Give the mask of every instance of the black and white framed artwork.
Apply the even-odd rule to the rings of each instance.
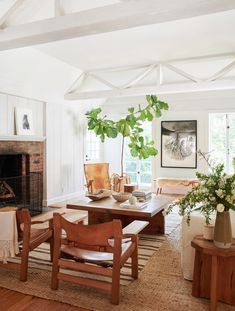
[[[183,121],[161,121],[161,167],[182,168],[197,168],[197,120],[185,120]]]
[[[30,109],[21,108],[17,108],[15,109],[16,125],[16,131],[17,135],[34,135],[33,119],[32,110]]]

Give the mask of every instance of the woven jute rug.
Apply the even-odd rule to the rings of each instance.
[[[140,235],[140,238],[138,246],[138,264],[139,272],[141,272],[147,263],[150,258],[155,252],[159,250],[165,240],[165,235],[155,235],[151,236],[147,235]],[[51,271],[52,269],[52,264],[50,261],[50,257],[49,244],[44,243],[30,253],[29,258],[29,267],[39,269]],[[130,284],[133,280],[131,276],[131,260],[129,258],[121,270],[121,277],[120,281],[121,285],[126,286]],[[109,282],[112,280],[109,277],[101,276],[96,276],[91,274],[87,274],[88,277],[98,279]],[[80,272],[73,272],[70,270],[63,270],[63,272],[84,277],[84,273]],[[15,262],[20,262],[20,258],[13,258],[8,261]]]
[[[59,290],[55,291],[50,289],[50,283],[51,275],[49,271],[40,269],[30,268],[29,273],[28,282],[23,283],[18,280],[18,273],[7,270],[0,269],[0,287],[6,288],[43,298],[58,301],[85,308],[89,310],[103,311],[166,311],[203,311],[209,310],[209,300],[191,297],[192,286],[191,282],[184,280],[182,274],[180,264],[180,225],[165,237],[166,238],[160,249],[153,254],[140,274],[139,279],[132,282],[127,286],[121,286],[120,293],[120,303],[117,307],[110,304],[110,298],[109,294],[102,291],[65,282],[60,282]],[[219,303],[217,311],[235,311],[234,307]]]

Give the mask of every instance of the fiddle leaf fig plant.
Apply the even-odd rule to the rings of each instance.
[[[127,145],[129,146],[131,155],[140,159],[145,159],[151,156],[155,156],[158,152],[154,145],[154,141],[149,139],[143,135],[143,123],[147,121],[152,122],[154,118],[160,118],[163,110],[168,110],[168,104],[165,102],[159,100],[156,95],[146,95],[147,105],[142,108],[140,104],[138,108],[132,107],[128,108],[127,116],[117,121],[114,121],[107,118],[107,116],[100,116],[102,112],[101,108],[92,109],[92,110],[86,113],[88,121],[88,129],[94,131],[100,138],[103,143],[106,138],[115,138],[119,135],[123,136],[122,137],[121,160],[121,177],[123,174],[123,167],[124,145],[124,140],[127,136],[131,142]]]

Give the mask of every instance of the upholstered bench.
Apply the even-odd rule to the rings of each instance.
[[[169,189],[172,191],[171,192],[176,194],[183,192],[181,193],[186,193],[192,189],[192,187],[193,187],[198,184],[198,180],[196,179],[184,178],[180,178],[172,177],[174,178],[168,177],[160,177],[154,180],[155,184],[156,194],[161,194],[164,187],[164,192],[168,192],[165,190]]]

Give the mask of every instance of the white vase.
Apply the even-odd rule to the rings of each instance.
[[[213,240],[214,236],[214,225],[210,224],[208,225],[204,225],[203,230],[203,235],[204,239],[209,240]]]

